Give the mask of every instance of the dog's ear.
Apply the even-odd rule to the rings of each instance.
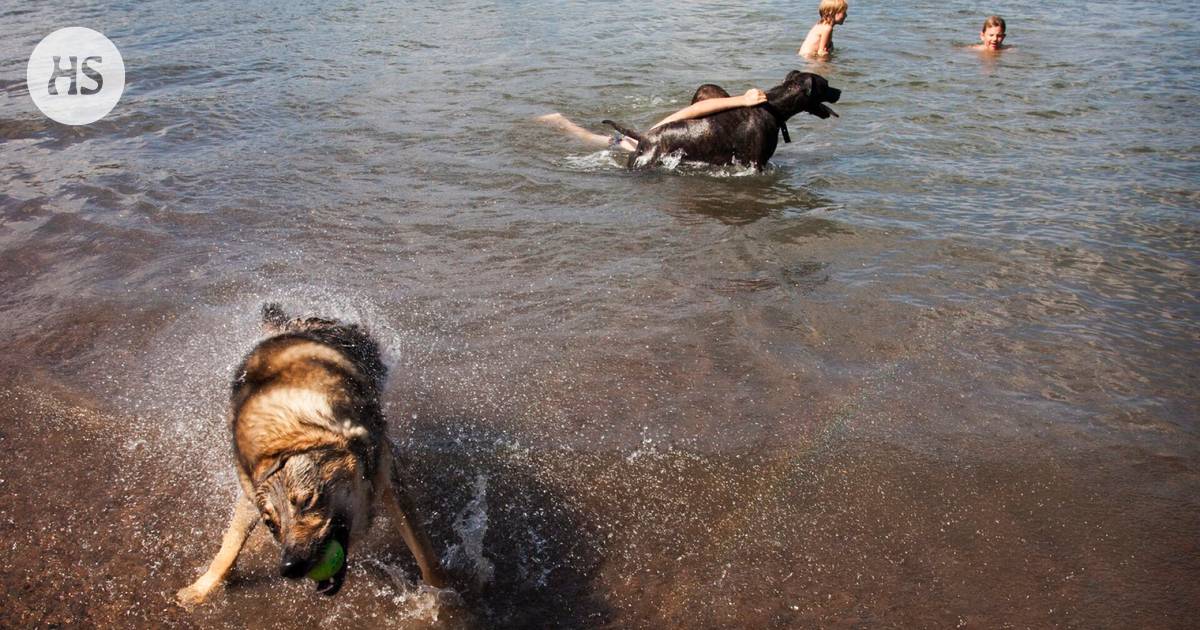
[[[815,85],[814,75],[805,72],[798,82],[803,95],[807,98],[812,96],[814,91]]]
[[[306,487],[313,488],[317,486],[319,479],[319,467],[311,451],[289,457],[285,468],[288,481],[295,487]]]
[[[274,459],[261,473],[256,475],[254,479],[254,486],[256,487],[260,485],[283,468],[286,464],[288,460],[288,456],[282,456]]]
[[[814,91],[817,76],[811,73],[793,70],[786,76],[785,83],[795,87],[794,89],[805,97],[811,97]]]

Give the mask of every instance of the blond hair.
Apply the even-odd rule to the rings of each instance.
[[[818,8],[819,16],[823,19],[827,19],[831,20],[838,14],[848,11],[848,3],[844,0],[821,0]]]
[[[981,33],[992,27],[999,26],[1001,33],[1006,32],[1006,24],[1003,18],[996,15],[994,15],[987,17],[981,29]]]

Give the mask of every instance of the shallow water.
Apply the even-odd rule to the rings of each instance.
[[[5,625],[479,627],[664,627],[952,626],[1188,627],[1200,592],[1200,487],[1198,246],[1200,191],[1200,8],[1174,0],[1144,6],[1113,2],[992,3],[1008,20],[1010,50],[991,58],[966,49],[984,16],[978,7],[926,2],[853,5],[831,61],[807,64],[793,55],[816,12],[787,3],[390,4],[80,3],[68,14],[116,42],[127,65],[127,92],[109,117],[82,129],[55,125],[35,111],[24,85],[25,63],[36,42],[60,25],[64,9],[9,3],[0,8],[0,409],[1,620]],[[348,585],[332,602],[275,576],[276,550],[259,531],[216,603],[188,614],[169,602],[214,554],[236,490],[223,415],[231,369],[257,338],[257,308],[266,301],[366,323],[387,349],[393,372],[386,404],[443,558],[461,565],[460,598],[415,590],[415,567],[383,526],[352,556]],[[793,68],[818,72],[844,92],[837,119],[796,118],[765,174],[680,168],[631,176],[619,161],[532,121],[553,110],[596,130],[605,117],[644,127],[684,104],[697,84],[769,88]]]

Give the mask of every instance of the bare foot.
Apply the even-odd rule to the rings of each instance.
[[[563,127],[564,123],[569,124],[569,121],[560,113],[555,112],[555,113],[548,114],[536,117],[536,120]]]
[[[593,133],[572,122],[560,113],[552,113],[546,115],[538,116],[536,120],[553,126],[573,136],[591,144],[602,146],[606,146],[610,143],[608,136]]]

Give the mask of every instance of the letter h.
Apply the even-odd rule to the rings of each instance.
[[[53,56],[54,71],[49,80],[48,85],[48,90],[49,94],[57,96],[59,93],[56,86],[56,81],[58,78],[69,77],[71,81],[67,94],[72,95],[77,94],[76,78],[77,64],[77,57],[73,56],[69,57],[70,63],[70,67],[69,71],[60,67],[60,56]]]

